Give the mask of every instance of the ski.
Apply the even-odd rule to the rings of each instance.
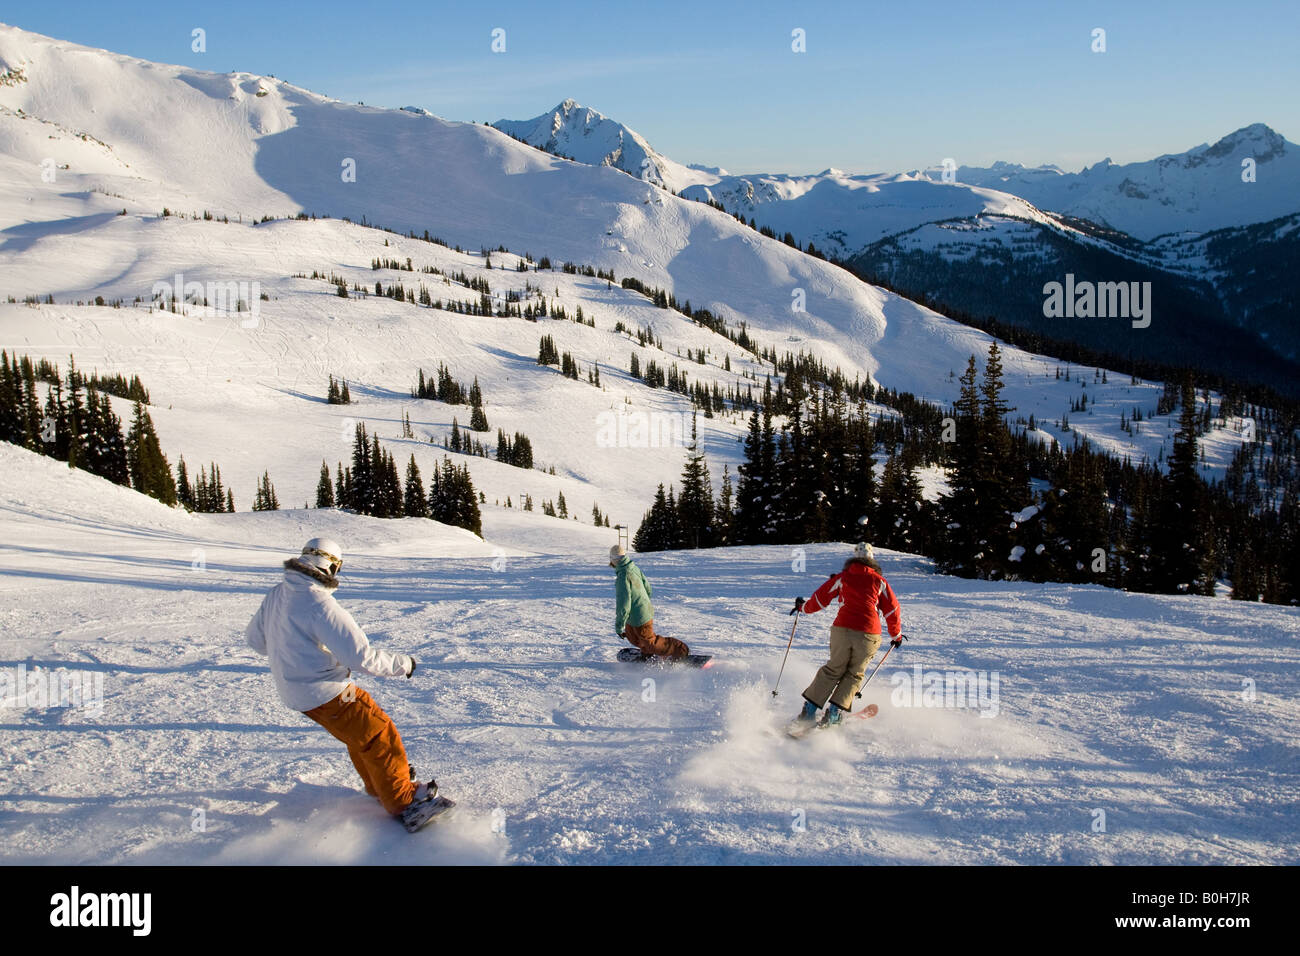
[[[707,668],[712,666],[713,655],[689,654],[682,658],[668,658],[646,654],[634,648],[622,648],[618,653],[617,658],[620,662],[671,665],[681,665],[699,668]]]
[[[856,717],[863,719],[874,717],[879,711],[878,705],[873,703],[867,705],[862,711],[855,714]]]
[[[795,739],[801,739],[809,734],[814,730],[824,730],[842,726],[843,720],[833,724],[828,723],[824,720],[802,720],[797,718],[786,726],[786,734]],[[876,704],[868,704],[864,710],[853,715],[859,718],[868,718],[876,715],[879,709]]]
[[[787,735],[795,739],[801,739],[819,726],[818,722],[814,720],[802,720],[796,719],[788,724],[786,730]]]

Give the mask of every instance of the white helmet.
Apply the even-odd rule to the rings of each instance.
[[[853,557],[860,559],[874,560],[874,554],[872,546],[868,543],[864,542],[860,542],[854,545]]]
[[[318,537],[310,540],[303,547],[300,558],[301,562],[324,572],[333,578],[337,575],[343,563],[343,552],[341,546],[333,539]]]
[[[626,548],[621,543],[610,547],[609,555],[609,562],[611,566],[616,566],[621,558],[627,554]]]

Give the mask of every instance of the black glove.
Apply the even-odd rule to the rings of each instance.
[[[900,647],[903,641],[907,639],[906,635],[901,635],[891,640],[890,645],[891,647],[896,648]]]
[[[409,680],[415,671],[417,664],[416,660],[412,656],[410,669],[406,675]]]
[[[794,609],[789,612],[789,615],[794,615],[801,611],[806,601],[801,597],[797,597],[795,603]]]

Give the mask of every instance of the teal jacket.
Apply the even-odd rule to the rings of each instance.
[[[653,619],[654,612],[651,600],[652,589],[645,577],[629,556],[623,555],[616,567],[616,632],[622,634],[626,623],[630,623],[634,626],[639,626]]]

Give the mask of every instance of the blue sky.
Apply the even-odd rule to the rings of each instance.
[[[1030,164],[1053,162],[1072,171],[1108,156],[1118,162],[1142,160],[1212,141],[1251,122],[1264,122],[1294,142],[1300,135],[1300,3],[1150,2],[860,3],[716,3],[661,0],[651,3],[365,3],[328,0],[299,5],[232,0],[207,5],[145,1],[129,4],[70,2],[8,6],[0,20],[26,29],[139,57],[221,72],[235,70],[271,75],[340,99],[382,106],[418,105],[451,120],[532,118],[570,96],[638,130],[660,151],[679,161],[720,165],[733,172],[816,172],[831,165],[854,172],[896,171],[938,164],[945,156],[975,166],[1002,159]],[[191,30],[206,30],[207,53],[191,52]],[[1106,53],[1092,52],[1092,30],[1106,30]],[[792,52],[791,30],[805,30],[806,53]],[[491,52],[493,29],[505,29],[505,53]]]

